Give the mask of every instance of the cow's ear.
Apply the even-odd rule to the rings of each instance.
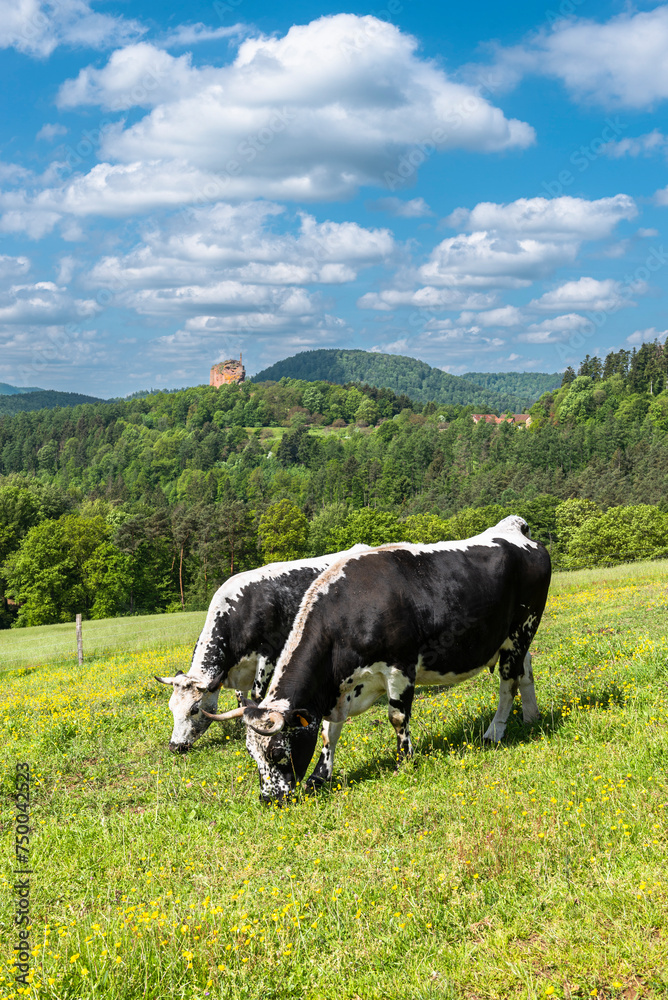
[[[293,710],[286,714],[286,728],[295,728],[297,729],[309,727],[317,718],[311,712],[305,709],[300,709],[298,710]]]

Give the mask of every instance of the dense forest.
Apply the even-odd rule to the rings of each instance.
[[[333,551],[361,540],[373,545],[392,540],[425,541],[466,537],[512,512],[526,516],[534,534],[549,545],[556,565],[570,567],[668,555],[668,349],[657,343],[602,359],[585,358],[578,371],[566,370],[562,385],[533,404],[531,427],[472,421],[472,407],[416,403],[390,390],[288,379],[215,388],[206,386],[123,401],[0,416],[0,619],[3,627],[71,620],[77,611],[92,617],[205,607],[216,586],[232,573],[268,561]]]
[[[253,382],[277,381],[285,377],[307,381],[324,380],[338,384],[361,383],[392,389],[395,393],[404,393],[417,402],[425,403],[431,401],[443,404],[466,405],[498,413],[507,411],[520,412],[525,410],[545,392],[558,387],[561,380],[561,374],[525,373],[471,373],[464,376],[453,376],[414,358],[358,350],[321,349],[303,352],[283,360],[253,376]]]
[[[86,403],[93,403],[104,402],[96,397],[75,393],[39,389],[31,390],[20,389],[12,393],[6,393],[0,392],[0,415],[45,409],[54,409],[60,407],[71,407]]]

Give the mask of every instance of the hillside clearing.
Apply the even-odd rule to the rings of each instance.
[[[259,806],[256,768],[246,752],[241,727],[232,723],[211,729],[186,758],[167,753],[171,724],[167,694],[150,676],[187,668],[193,642],[107,654],[97,659],[5,668],[0,706],[4,858],[13,859],[12,796],[16,762],[29,761],[33,770],[32,909],[33,980],[28,997],[69,998],[321,998],[430,998],[659,997],[668,991],[666,921],[667,888],[668,562],[557,575],[533,652],[541,722],[527,732],[515,714],[502,747],[486,748],[480,738],[496,707],[497,680],[488,676],[451,690],[419,693],[414,714],[415,759],[395,774],[394,737],[381,704],[349,724],[339,744],[333,789],[283,810]],[[10,863],[3,870],[2,934],[7,962],[12,956]],[[0,998],[18,998],[7,966],[0,974]],[[47,629],[15,630],[18,652]],[[119,645],[129,629],[148,619],[117,619]],[[184,626],[197,631],[195,616],[174,615]]]

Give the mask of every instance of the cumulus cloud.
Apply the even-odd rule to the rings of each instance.
[[[523,76],[530,73],[543,75],[561,80],[575,99],[599,104],[608,107],[649,108],[668,97],[668,64],[664,56],[668,48],[668,5],[661,5],[652,10],[636,12],[628,10],[602,23],[587,19],[570,18],[557,21],[549,31],[540,31],[517,46],[497,49],[495,66],[477,70],[490,75],[501,85],[514,85]]]
[[[554,240],[591,240],[607,237],[621,220],[630,220],[637,216],[637,208],[633,199],[624,193],[591,201],[583,198],[564,196],[551,199],[539,197],[529,199],[521,198],[507,204],[484,202],[478,204],[471,210],[457,208],[445,221],[454,228],[483,231],[492,230],[499,234]]]
[[[385,289],[379,292],[369,292],[360,297],[357,302],[358,308],[385,311],[391,311],[398,308],[407,307],[423,310],[449,310],[466,308],[481,309],[494,304],[495,296],[488,294],[478,294],[455,288],[440,288],[426,286],[418,289]]]
[[[508,204],[480,203],[472,209],[458,208],[446,220],[450,225],[469,230],[443,240],[433,249],[425,262],[411,271],[405,267],[397,273],[393,288],[365,294],[358,302],[359,307],[387,311],[403,307],[449,310],[487,310],[477,316],[467,315],[463,321],[487,328],[517,326],[522,320],[522,313],[517,307],[500,305],[496,297],[501,289],[519,290],[550,276],[560,267],[574,263],[583,241],[608,237],[619,221],[633,219],[637,213],[635,202],[626,194],[591,201],[573,197],[520,199]],[[586,284],[594,279],[585,278],[563,287],[577,299],[577,304],[559,303],[559,290],[531,304],[535,310],[581,308],[580,301],[594,287]],[[597,295],[592,295],[592,301],[599,301],[600,283],[595,283]],[[607,308],[590,304],[589,308]]]
[[[56,3],[51,3],[46,0],[0,0],[0,48],[12,48],[35,57],[47,57],[59,46],[100,49],[124,44],[142,34],[144,30],[138,21],[96,12],[86,0],[60,0]]]
[[[194,67],[189,55],[175,57],[144,42],[114,53],[104,68],[88,67],[61,88],[59,100],[62,107],[93,103],[115,111],[137,105],[154,109],[137,123],[108,131],[102,143],[102,157],[125,165],[148,161],[186,162],[199,170],[231,175],[230,193],[241,184],[244,196],[269,196],[296,197],[303,199],[349,196],[362,184],[385,184],[400,168],[401,157],[418,145],[440,150],[463,149],[486,153],[526,147],[534,141],[534,130],[525,123],[507,118],[472,87],[452,81],[435,63],[418,57],[416,40],[393,25],[370,16],[338,14],[293,27],[282,37],[257,36],[243,40],[233,61],[229,65]]]
[[[570,339],[574,334],[591,326],[591,320],[576,313],[567,313],[536,323],[529,324],[526,330],[519,334],[516,339],[521,342],[544,345],[564,342]]]
[[[518,239],[509,235],[484,232],[458,235],[444,240],[432,251],[429,261],[418,270],[419,278],[433,285],[445,286],[492,287],[519,288],[528,286],[532,281],[552,273],[556,268],[573,260],[577,251],[577,243],[561,241],[542,241],[530,238]]]
[[[638,330],[631,334],[625,341],[631,345],[640,345],[646,342],[651,342],[658,340],[661,342],[665,341],[668,336],[668,330],[659,331],[654,327],[642,330]]]
[[[30,269],[30,260],[25,256],[14,257],[9,255],[0,255],[0,281],[4,279],[25,275]]]
[[[66,288],[58,286],[52,282],[45,281],[32,284],[12,285],[0,294],[0,325],[4,326],[16,324],[50,325],[78,321],[89,318],[99,312],[99,307],[94,300],[74,299]]]
[[[668,149],[668,136],[664,135],[659,129],[654,129],[652,132],[635,137],[630,137],[607,143],[601,148],[601,152],[610,158],[619,159],[627,156],[635,158],[641,156],[647,157],[659,153],[665,153]]]
[[[339,284],[356,279],[359,269],[386,260],[395,249],[392,234],[386,229],[366,229],[353,222],[318,222],[308,213],[300,213],[295,224],[289,219],[283,221],[287,231],[279,233],[269,228],[286,214],[282,206],[265,202],[234,205],[221,203],[211,208],[194,210],[172,223],[168,230],[155,229],[146,233],[144,241],[127,255],[103,257],[87,276],[90,283],[124,289],[151,289],[172,288],[180,302],[183,287],[220,287],[221,281],[256,287],[260,285]]]
[[[628,289],[620,282],[613,279],[598,280],[590,277],[582,277],[577,280],[570,281],[532,301],[529,307],[541,310],[575,310],[614,311],[620,308],[634,304],[628,297]],[[634,292],[641,293],[647,289],[643,282],[637,282],[634,286]]]
[[[36,134],[36,139],[51,142],[59,136],[63,136],[67,134],[67,128],[59,124],[45,123]]]

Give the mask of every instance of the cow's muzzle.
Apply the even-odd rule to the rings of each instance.
[[[175,743],[170,741],[169,745],[169,749],[171,753],[177,753],[184,754],[188,752],[192,749],[192,743]]]

